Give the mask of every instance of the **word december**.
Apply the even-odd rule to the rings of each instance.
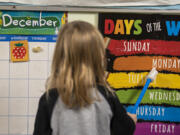
[[[58,27],[59,24],[57,18],[53,17],[35,18],[19,17],[13,17],[8,14],[6,14],[2,15],[3,28],[4,27],[16,27],[18,26],[22,28],[25,27],[32,27],[30,28],[37,27],[51,27],[53,28]]]

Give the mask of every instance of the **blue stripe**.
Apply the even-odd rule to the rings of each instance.
[[[0,41],[9,41],[24,40],[28,40],[30,42],[56,42],[57,38],[57,35],[33,35],[29,36],[25,35],[0,35]]]
[[[168,107],[156,106],[142,105],[144,106],[139,106],[136,111],[136,112],[138,119],[148,120],[152,120],[157,121],[155,120],[162,121],[179,122],[180,122],[180,108],[176,107]],[[131,112],[133,110],[134,106],[131,105],[131,106],[126,107],[127,112]]]

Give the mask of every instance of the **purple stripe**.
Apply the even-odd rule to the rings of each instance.
[[[139,122],[141,123],[137,123],[136,126],[136,130],[134,134],[135,135],[180,135],[180,123],[178,124],[171,123],[167,124],[169,123],[155,122]]]

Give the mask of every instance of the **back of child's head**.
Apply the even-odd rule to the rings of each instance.
[[[106,85],[105,76],[105,54],[104,41],[102,36],[98,30],[92,25],[86,22],[80,21],[75,21],[66,24],[61,28],[58,37],[54,53],[52,65],[51,73],[48,85],[48,89],[53,87],[57,88],[58,91],[63,102],[69,107],[81,107],[92,104],[96,99],[93,97],[92,88],[96,86],[97,84]]]

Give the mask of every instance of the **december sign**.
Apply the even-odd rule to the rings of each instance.
[[[18,27],[16,26],[23,27],[28,27],[30,28],[37,27],[35,28],[40,27],[54,27],[54,28],[59,26],[59,24],[57,18],[53,17],[49,18],[51,17],[47,17],[41,18],[42,17],[37,18],[25,17],[12,17],[12,16],[8,14],[6,14],[2,15],[3,28],[4,27]]]

